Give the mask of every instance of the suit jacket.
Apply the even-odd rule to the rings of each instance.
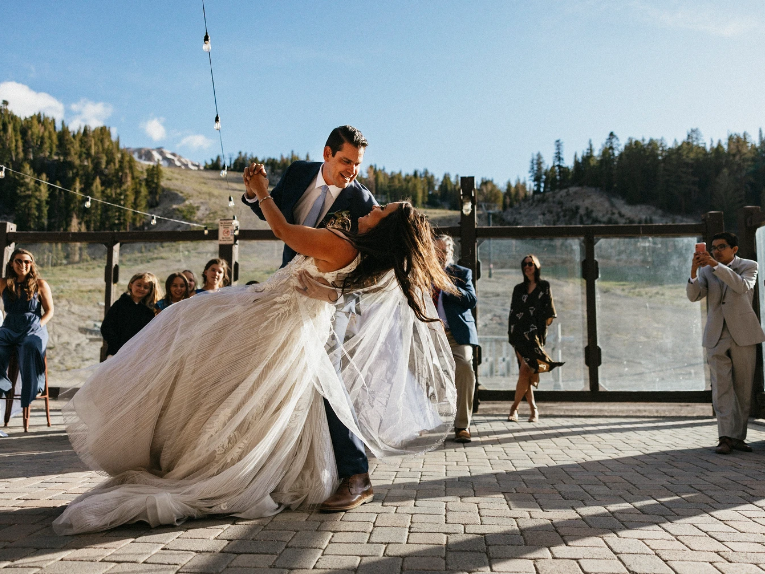
[[[275,203],[289,224],[294,224],[294,208],[318,173],[323,162],[316,162],[296,161],[289,166],[279,182],[271,192]],[[369,190],[355,180],[341,191],[330,208],[326,218],[331,214],[342,211],[349,211],[350,218],[355,229],[358,218],[367,215],[377,203]],[[241,199],[261,220],[265,219],[258,202],[252,203],[246,201],[246,194]],[[291,261],[297,253],[285,244],[283,255],[282,268]],[[322,227],[321,223],[316,227]]]
[[[688,281],[686,288],[688,299],[694,303],[706,297],[708,307],[706,324],[703,339],[703,346],[708,349],[713,347],[718,343],[725,323],[736,344],[740,346],[753,345],[765,341],[765,334],[752,307],[752,303],[758,267],[755,261],[740,258],[736,256],[729,266],[719,263],[716,267],[706,266],[697,270],[697,282]]]
[[[447,266],[446,271],[453,283],[461,294],[455,295],[442,291],[442,300],[447,322],[454,339],[461,345],[479,345],[473,314],[471,310],[476,306],[477,298],[472,279],[472,273],[470,269],[458,265],[452,264]]]

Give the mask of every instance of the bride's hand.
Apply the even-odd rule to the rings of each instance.
[[[300,287],[295,288],[297,292],[310,298],[319,300],[333,304],[339,299],[339,292],[333,287],[323,278],[313,278],[307,271],[303,270],[298,273],[297,277]]]
[[[253,163],[250,166],[245,168],[243,178],[247,191],[247,195],[251,197],[254,195],[261,199],[268,195],[268,180],[265,168],[265,165]]]

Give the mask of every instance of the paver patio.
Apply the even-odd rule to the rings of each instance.
[[[539,423],[508,423],[502,414],[478,414],[472,444],[451,443],[422,457],[373,466],[374,501],[350,512],[333,515],[299,510],[256,521],[224,517],[187,522],[178,527],[152,529],[138,523],[104,533],[70,537],[55,536],[50,525],[67,502],[103,478],[83,467],[69,446],[58,410],[52,428],[45,427],[39,404],[34,406],[31,433],[22,433],[19,419],[13,419],[8,438],[0,438],[0,567],[14,573],[60,573],[291,572],[309,571],[375,573],[416,572],[611,573],[744,574],[765,572],[765,427],[750,423],[749,439],[756,452],[721,456],[713,453],[717,426],[711,417],[606,417],[543,416]]]

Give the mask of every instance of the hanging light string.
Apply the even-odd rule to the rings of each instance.
[[[96,202],[123,210],[143,215],[152,218],[151,224],[156,225],[158,219],[195,227],[203,227],[206,234],[208,229],[206,225],[165,217],[141,211],[92,197],[80,192],[69,189],[12,169],[4,165],[0,165],[0,169],[1,177],[5,177],[5,171],[16,174],[57,189],[86,198],[85,207],[90,208],[92,202]]]
[[[217,98],[214,80],[213,68],[211,58],[211,44],[207,26],[205,5],[204,0],[202,0],[203,16],[205,28],[205,33],[203,45],[203,50],[207,53],[211,76],[211,80],[216,114],[214,122],[214,129],[218,131],[221,151],[221,155],[223,163],[223,168],[220,174],[222,178],[225,177],[227,186],[228,188],[229,186],[227,171],[226,159],[223,145],[220,119],[217,102]]]

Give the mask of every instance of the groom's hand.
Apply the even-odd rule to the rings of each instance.
[[[313,278],[307,271],[303,270],[298,273],[297,279],[300,286],[296,287],[296,291],[301,294],[310,298],[327,302],[332,304],[336,303],[339,297],[338,291],[333,287],[323,278]]]
[[[268,195],[268,180],[264,164],[253,163],[244,169],[243,179],[245,184],[247,197],[251,199],[256,196],[260,199]]]

